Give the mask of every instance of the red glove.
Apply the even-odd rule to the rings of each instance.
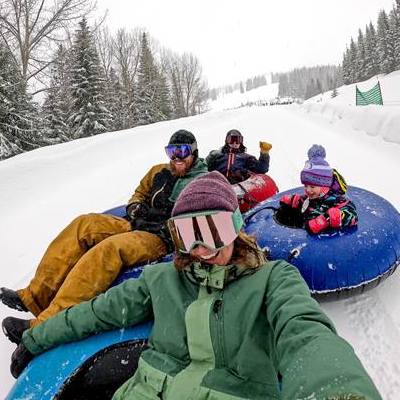
[[[306,222],[306,228],[309,233],[316,234],[320,233],[323,230],[329,227],[329,222],[325,216],[323,215],[319,215],[319,216]]]
[[[340,228],[342,224],[341,212],[339,208],[329,208],[325,214],[326,215],[321,215],[311,220],[306,223],[306,228],[310,233],[317,234],[329,227],[336,229]]]
[[[333,228],[340,228],[342,224],[341,212],[339,208],[331,208],[327,210],[327,212],[329,219],[329,225]]]
[[[299,207],[301,204],[302,199],[300,195],[296,194],[294,195],[285,195],[280,199],[280,203],[288,206],[295,209],[299,208]]]

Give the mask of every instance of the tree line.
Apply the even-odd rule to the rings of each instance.
[[[212,100],[216,100],[219,96],[228,94],[238,90],[242,93],[255,89],[259,87],[267,85],[267,79],[266,75],[257,75],[246,79],[246,81],[240,81],[230,85],[225,85],[220,87],[209,89],[207,93],[207,98]]]
[[[400,69],[400,0],[397,0],[392,9],[388,15],[385,10],[380,10],[377,20],[376,26],[371,22],[366,26],[364,32],[359,28],[357,40],[351,38],[350,43],[343,55],[342,67],[343,71],[343,80],[345,84],[349,84],[368,79],[378,74],[386,74],[394,71]]]
[[[272,82],[279,82],[279,97],[289,97],[301,99],[308,99],[320,93],[334,89],[342,84],[342,72],[340,66],[328,65],[320,65],[322,66],[297,68],[285,73],[277,73],[272,75]]]
[[[203,113],[206,104],[207,90],[200,63],[196,56],[189,53],[179,54],[163,47],[144,30],[136,29],[129,31],[121,29],[112,35],[104,24],[90,27],[87,18],[95,9],[90,0],[60,0],[55,3],[50,0],[3,0],[0,4],[0,159],[5,159],[19,153],[50,144],[55,144],[108,131],[114,131],[165,120]],[[42,98],[40,103],[33,101],[41,92]]]

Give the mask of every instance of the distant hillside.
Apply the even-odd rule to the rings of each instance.
[[[265,85],[252,90],[246,91],[241,93],[240,89],[228,94],[221,95],[215,100],[209,101],[208,105],[209,109],[215,111],[231,109],[237,108],[248,104],[261,103],[268,103],[272,100],[278,96],[279,86],[278,82],[273,84]]]

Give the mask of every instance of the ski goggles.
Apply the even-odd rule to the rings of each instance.
[[[180,159],[184,159],[193,154],[193,153],[197,148],[195,143],[191,144],[171,144],[166,146],[165,149],[167,155],[171,160]]]
[[[229,145],[242,144],[243,140],[242,136],[241,136],[237,134],[232,134],[227,137],[226,142]]]
[[[201,212],[174,217],[168,220],[168,225],[174,245],[176,250],[182,253],[188,253],[198,245],[203,246],[211,250],[218,250],[232,243],[238,235],[243,224],[242,216],[238,207],[235,212],[221,211],[213,211]]]

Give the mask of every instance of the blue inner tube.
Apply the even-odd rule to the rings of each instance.
[[[299,187],[278,194],[260,204],[245,215],[246,232],[256,237],[260,247],[268,249],[272,259],[284,259],[296,266],[307,283],[312,293],[319,295],[329,294],[333,292],[354,291],[362,289],[368,286],[374,286],[384,278],[392,273],[400,262],[400,214],[388,201],[373,193],[357,187],[349,187],[348,196],[356,205],[359,217],[358,226],[334,232],[316,235],[310,235],[304,229],[285,226],[278,222],[276,215],[276,210],[279,206],[279,200],[284,194],[304,193],[303,187]]]

